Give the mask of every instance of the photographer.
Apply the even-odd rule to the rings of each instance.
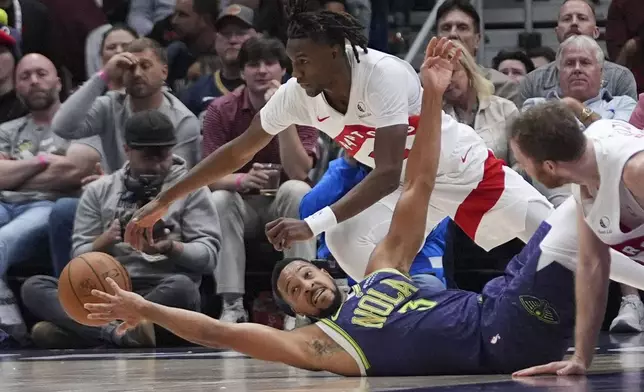
[[[133,290],[153,302],[198,311],[200,307],[199,286],[202,274],[213,272],[220,248],[219,220],[208,188],[200,189],[181,201],[173,204],[153,232],[154,244],[139,252],[122,241],[124,229],[134,212],[153,198],[165,187],[170,186],[187,172],[185,161],[171,152],[176,142],[172,122],[161,112],[152,110],[134,113],[125,124],[125,149],[129,160],[123,168],[90,184],[86,189],[80,201],[74,225],[73,257],[89,252],[98,251],[110,254],[121,262],[131,277]],[[155,332],[152,324],[144,324],[122,336],[115,335],[116,323],[100,327],[89,327],[78,324],[68,317],[60,305],[57,295],[57,281],[54,277],[36,276],[26,281],[22,288],[22,298],[25,305],[34,315],[44,321],[36,324],[32,331],[32,340],[39,348],[72,348],[91,347],[108,344],[123,347],[153,347],[157,344],[166,345],[177,339],[169,336],[165,343],[159,343],[166,333]]]

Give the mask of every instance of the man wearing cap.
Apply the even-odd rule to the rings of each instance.
[[[250,38],[257,34],[253,26],[254,11],[244,5],[232,4],[221,13],[215,24],[216,33],[215,46],[216,53],[220,60],[221,68],[213,73],[202,76],[181,94],[181,100],[192,112],[198,115],[205,110],[213,99],[226,95],[244,84],[238,62],[238,56],[242,45]]]
[[[185,161],[171,152],[177,142],[173,125],[167,116],[156,110],[146,110],[132,115],[125,123],[125,148],[128,160],[121,169],[90,184],[81,197],[74,225],[72,257],[76,257],[88,252],[98,251],[110,254],[122,263],[131,277],[134,291],[157,303],[200,311],[199,285],[202,275],[213,272],[221,244],[217,213],[208,188],[202,188],[171,208],[154,231],[155,244],[140,252],[135,250],[122,240],[122,233],[133,212],[152,198],[163,188],[171,185],[187,172]],[[67,348],[90,347],[108,344],[124,347],[152,347],[161,340],[166,340],[162,344],[170,344],[175,340],[155,331],[151,325],[144,325],[121,337],[114,333],[115,325],[111,324],[101,327],[89,327],[78,324],[69,318],[60,306],[57,296],[57,279],[46,276],[35,276],[26,281],[22,288],[22,298],[26,307],[38,318],[45,321],[35,325],[32,331],[32,338],[37,346],[43,348]]]
[[[6,19],[6,13],[0,9],[0,123],[2,123],[21,117],[27,114],[27,110],[23,103],[18,98],[15,91],[14,77],[15,67],[21,56],[20,51],[20,35],[18,31],[5,25]]]

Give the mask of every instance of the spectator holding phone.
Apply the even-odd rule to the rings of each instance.
[[[153,240],[143,251],[137,251],[123,241],[123,231],[134,212],[152,199],[165,187],[170,186],[187,172],[185,160],[171,153],[177,142],[172,121],[158,110],[136,112],[126,121],[124,129],[125,148],[128,159],[123,168],[88,185],[80,200],[74,226],[73,257],[89,252],[98,251],[110,254],[121,262],[131,277],[134,291],[157,303],[196,311],[200,310],[199,287],[202,275],[213,272],[221,245],[218,216],[209,190],[204,187],[171,207],[167,214],[154,229]],[[153,325],[144,324],[120,337],[115,332],[117,324],[109,324],[102,327],[89,327],[78,324],[67,316],[58,301],[57,292],[58,281],[54,277],[36,276],[26,281],[22,288],[22,296],[25,306],[37,317],[44,321],[36,324],[31,332],[34,343],[41,348],[76,348],[112,345],[123,347],[154,347],[159,339],[167,338],[163,345],[171,344],[174,339],[165,333],[156,335]]]

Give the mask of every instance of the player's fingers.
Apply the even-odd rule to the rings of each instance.
[[[114,290],[115,294],[119,294],[122,290],[118,284],[110,277],[107,277],[106,280],[107,282],[113,290]]]
[[[91,292],[92,295],[103,300],[111,302],[115,300],[117,298],[114,296],[99,290],[93,289]]]
[[[432,38],[426,48],[425,55],[425,59],[427,59],[429,57],[433,56],[434,48],[435,48],[438,41],[437,37],[432,37]]]
[[[445,37],[441,37],[437,43],[436,47],[435,47],[433,52],[433,56],[440,56],[443,50],[444,44],[445,46],[446,39]]]
[[[271,237],[271,238],[275,236],[280,230],[280,225],[283,221],[283,218],[279,218],[275,220],[266,224],[265,229],[267,236]]]
[[[152,225],[151,227],[146,228],[146,230],[147,244],[150,246],[154,246],[153,229]]]
[[[513,376],[519,377],[539,375],[540,374],[548,374],[548,373],[552,374],[558,369],[557,362],[532,367],[513,373]]]
[[[112,310],[114,305],[110,303],[87,303],[83,305],[85,309],[91,312],[98,313],[110,313]]]
[[[109,313],[91,313],[87,315],[87,318],[91,320],[99,320],[108,322],[116,320],[116,319],[113,314]]]

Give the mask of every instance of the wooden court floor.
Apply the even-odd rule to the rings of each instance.
[[[597,356],[589,378],[561,378],[551,377],[526,379],[522,382],[513,381],[509,376],[460,376],[438,377],[372,378],[367,379],[338,377],[331,374],[302,371],[282,365],[253,360],[233,352],[214,351],[201,348],[174,350],[141,351],[87,350],[0,352],[0,391],[56,392],[61,391],[173,391],[186,392],[307,391],[346,392],[369,391],[568,391],[574,392],[589,391],[644,391],[644,335],[602,335]]]

